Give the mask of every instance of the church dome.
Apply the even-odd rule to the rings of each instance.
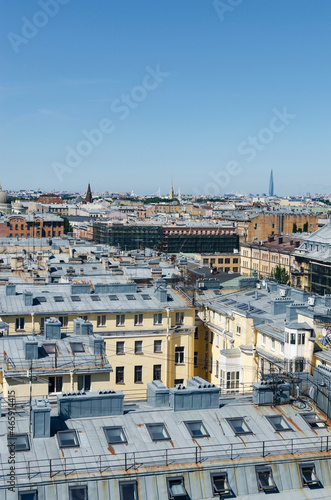
[[[9,196],[5,192],[1,190],[1,185],[0,187],[0,204],[7,204],[9,201]]]

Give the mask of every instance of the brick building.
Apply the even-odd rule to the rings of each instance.
[[[3,222],[6,226],[7,232],[6,236],[11,237],[56,237],[64,234],[64,220],[59,216],[51,214],[22,214],[20,215],[12,215],[7,217]]]

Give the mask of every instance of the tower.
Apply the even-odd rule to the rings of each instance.
[[[90,184],[89,182],[87,192],[85,200],[86,203],[92,203],[93,201],[90,185]]]
[[[271,170],[269,185],[269,196],[274,196],[274,187],[273,174],[273,170]]]

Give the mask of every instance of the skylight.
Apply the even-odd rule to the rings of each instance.
[[[127,441],[123,428],[120,426],[116,426],[114,427],[105,427],[104,430],[108,444],[115,444],[126,443]]]
[[[156,424],[146,424],[146,426],[153,441],[167,440],[171,439],[169,434],[164,424],[162,423],[158,424],[154,423]]]
[[[115,301],[113,300],[118,300],[118,296],[116,295],[109,295],[109,299]]]
[[[71,298],[72,301],[77,302],[81,301],[81,300],[80,296],[76,295],[72,295]]]
[[[30,446],[28,434],[15,434],[13,435],[8,435],[7,438],[7,442],[9,449],[12,449],[16,451],[25,451],[30,450]]]
[[[62,296],[54,296],[54,301],[57,302],[63,302],[64,300]]]
[[[59,445],[60,448],[73,447],[78,447],[79,445],[78,438],[75,430],[65,430],[63,431],[58,431],[57,433],[57,437]]]
[[[93,301],[100,301],[101,300],[99,296],[97,295],[91,295],[92,302]]]
[[[84,343],[78,342],[70,342],[70,346],[72,351],[72,353],[80,353],[85,352],[85,350],[83,344]]]

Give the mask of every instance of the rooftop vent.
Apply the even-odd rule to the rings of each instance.
[[[155,283],[155,287],[154,291],[155,295],[160,302],[167,302],[167,289],[166,282],[163,280],[156,280]]]
[[[92,392],[84,393],[79,391],[76,393],[63,393],[57,397],[58,416],[64,420],[72,418],[81,418],[116,415],[123,415],[124,399],[124,394],[120,391],[104,390],[97,392]]]
[[[289,403],[290,401],[290,384],[286,383],[282,380],[274,381],[270,379],[268,380],[263,380],[257,383],[253,383],[253,403],[259,405],[271,405]]]
[[[91,285],[89,284],[72,284],[71,287],[71,295],[88,294],[90,294],[91,289]]]

